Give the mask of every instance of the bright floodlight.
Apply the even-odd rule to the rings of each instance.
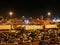
[[[13,15],[13,12],[9,12],[9,15]]]
[[[52,13],[48,12],[48,16],[52,15],[50,14]]]

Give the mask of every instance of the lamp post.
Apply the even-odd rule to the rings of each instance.
[[[9,12],[10,17],[10,19],[13,14],[13,12]]]
[[[13,12],[9,12],[10,18],[11,19],[11,18],[13,14]],[[12,29],[12,21],[11,23],[11,31]],[[10,21],[11,21],[11,20],[10,20]]]
[[[48,12],[48,17],[52,16],[51,15],[51,12]]]
[[[51,19],[51,12],[46,13],[48,14],[48,18]]]

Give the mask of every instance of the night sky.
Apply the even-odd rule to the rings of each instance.
[[[54,17],[52,18],[56,17],[60,17],[60,2],[57,0],[42,0],[38,1],[38,0],[35,1],[31,0],[26,1],[22,0],[18,1],[19,0],[7,0],[9,1],[5,0],[0,0],[0,15],[4,16],[8,16],[9,14],[8,15],[9,11],[11,11],[15,14],[12,14],[16,17],[20,17],[24,15],[24,16],[29,17],[39,17],[41,15],[47,16],[47,13],[48,11],[51,12],[51,17]]]

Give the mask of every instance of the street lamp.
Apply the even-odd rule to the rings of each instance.
[[[13,12],[9,12],[9,15],[12,16],[13,14]]]
[[[52,15],[50,14],[52,13],[48,12],[48,16]]]
[[[51,12],[48,12],[48,18],[52,17],[51,16]]]
[[[13,14],[13,12],[9,12],[10,18],[10,20]]]
[[[11,17],[13,14],[13,12],[9,12],[10,18],[11,19]],[[11,31],[12,29],[12,21],[11,23]],[[11,20],[10,20],[10,21],[11,21]]]

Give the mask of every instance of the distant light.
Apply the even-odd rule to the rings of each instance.
[[[53,18],[53,22],[56,22],[55,18],[54,20]]]
[[[10,15],[13,15],[13,12],[9,12]]]
[[[48,13],[49,17],[51,14],[49,11]]]
[[[26,24],[30,23],[28,22],[30,21],[25,19],[24,22]]]
[[[53,19],[53,22],[60,22],[60,19],[55,19],[57,18]]]
[[[56,20],[56,22],[60,22],[60,20]]]
[[[23,20],[25,17],[26,16],[22,16]]]

